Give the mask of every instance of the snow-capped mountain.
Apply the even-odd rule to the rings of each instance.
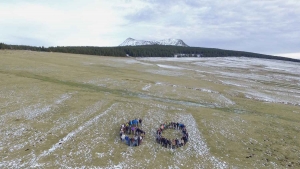
[[[161,45],[166,45],[181,46],[188,47],[188,45],[180,39],[166,39],[158,41],[158,44]]]
[[[127,38],[123,43],[118,46],[132,46],[149,45],[164,45],[181,46],[188,47],[188,45],[184,43],[181,39],[167,39],[156,41],[150,41],[140,40],[136,40],[132,38]]]

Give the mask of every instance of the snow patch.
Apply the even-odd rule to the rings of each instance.
[[[65,94],[64,94],[61,96],[51,104],[42,106],[40,103],[28,106],[29,107],[23,107],[23,108],[13,112],[9,112],[1,116],[0,121],[2,121],[7,118],[10,117],[16,117],[18,118],[23,117],[29,120],[32,119],[33,119],[46,113],[53,109],[62,104],[67,100],[71,98],[71,94],[69,93]]]
[[[181,46],[189,46],[185,44],[182,40],[178,39],[167,39],[156,41],[140,40],[136,40],[132,38],[127,38],[123,43],[118,46],[133,46],[150,45],[164,45]]]
[[[222,84],[235,86],[240,87],[246,87],[248,86],[241,85],[234,82],[230,81],[219,80]]]
[[[147,91],[149,91],[149,89],[151,86],[151,84],[148,84],[142,88],[142,90]]]
[[[147,63],[133,59],[128,59],[128,61],[127,59],[125,63],[130,64],[140,64],[150,66],[154,64]]]
[[[223,104],[226,106],[230,106],[235,104],[235,102],[231,100],[230,99],[225,97],[225,96],[221,94],[222,95],[218,95],[217,99]]]
[[[168,70],[146,70],[146,72],[153,73],[153,74],[157,74],[167,76],[181,76],[185,74],[181,72],[170,71]]]
[[[34,166],[39,159],[48,155],[54,151],[62,145],[60,144],[62,144],[68,141],[73,137],[82,131],[89,126],[98,121],[98,119],[104,115],[108,114],[116,104],[111,105],[106,111],[98,115],[92,119],[88,121],[81,126],[80,126],[75,130],[69,133],[57,143],[53,145],[52,146],[49,150],[45,151],[35,159],[32,160],[31,165]]]
[[[183,68],[175,66],[168,65],[158,64],[156,65],[163,68],[176,69],[183,69]]]
[[[201,133],[198,128],[198,126],[195,120],[191,114],[180,114],[178,120],[183,123],[186,124],[187,130],[189,133],[189,138],[188,147],[184,152],[188,154],[192,154],[192,152],[196,152],[196,157],[199,158],[203,158],[212,163],[214,167],[223,169],[224,168],[228,168],[228,167],[227,163],[220,160],[213,156],[209,153],[209,149]],[[177,153],[177,158],[182,158],[181,153]],[[189,155],[185,155],[186,159],[188,156]],[[199,166],[201,165],[200,163]]]

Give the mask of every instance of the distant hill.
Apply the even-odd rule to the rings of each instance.
[[[233,57],[242,57],[259,58],[280,60],[298,62],[300,62],[300,60],[296,59],[289,58],[269,55],[247,52],[241,51],[228,50],[212,48],[194,47],[190,47],[167,45],[151,45],[129,46],[105,47],[80,46],[67,46],[47,47],[49,48],[31,46],[19,45],[11,45],[0,43],[0,49],[23,50],[41,51],[50,52],[57,52],[79,54],[83,54],[105,56],[119,56],[124,57],[128,56],[135,57]]]
[[[134,46],[151,45],[165,45],[178,46],[182,46],[187,47],[189,46],[180,39],[167,39],[156,41],[137,40],[132,38],[127,38],[124,42],[119,45],[120,46]]]

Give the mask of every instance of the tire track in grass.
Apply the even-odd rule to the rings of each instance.
[[[75,82],[73,81],[66,81],[50,77],[34,74],[33,74],[29,72],[9,72],[1,71],[0,69],[0,73],[8,74],[12,74],[17,76],[29,78],[44,81],[42,82],[46,82],[53,83],[59,85],[65,85],[70,87],[74,87],[87,90],[98,92],[107,92],[118,96],[121,95],[122,97],[133,98],[131,97],[135,98],[137,97],[143,99],[154,99],[160,101],[185,105],[201,107],[208,107],[212,108],[219,107],[215,105],[208,103],[199,103],[191,101],[185,100],[187,101],[184,101],[176,99],[161,97],[150,95],[147,93],[143,93],[125,90],[126,89],[114,89],[107,87],[97,86],[92,84]]]
[[[103,160],[103,158],[114,158],[115,153],[119,147],[119,142],[118,131],[115,130],[115,127],[109,128],[104,128],[99,126],[118,126],[128,120],[127,116],[132,116],[137,114],[144,107],[140,105],[137,109],[133,104],[124,104],[118,102],[116,106],[114,106],[108,114],[99,119],[85,130],[81,132],[76,136],[72,138],[67,142],[64,143],[62,147],[57,148],[55,152],[52,152],[49,156],[44,158],[55,157],[55,161],[45,161],[45,164],[42,157],[39,164],[43,167],[60,168],[73,168],[77,167],[82,168],[99,168],[99,166],[95,166],[90,163],[94,160]],[[105,161],[106,165],[104,166],[108,166],[114,164],[111,162]],[[101,144],[101,148],[98,149],[99,144]],[[73,147],[69,150],[68,147]],[[112,139],[111,142],[107,140]]]
[[[64,103],[64,102],[72,97],[72,93],[66,93],[62,95],[56,100],[51,104],[43,106],[42,107],[40,103],[36,104],[25,107],[13,112],[9,112],[0,116],[0,122],[2,122],[7,118],[12,117],[16,117],[20,118],[20,115],[22,118],[22,116],[28,120],[30,120],[43,114],[48,112],[53,109],[54,109],[58,106]]]
[[[43,157],[44,157],[50,154],[56,150],[56,149],[60,147],[60,145],[68,141],[73,137],[77,135],[79,133],[83,131],[84,131],[84,129],[90,126],[97,121],[98,121],[99,118],[109,113],[113,108],[116,104],[115,102],[113,105],[112,105],[106,110],[102,113],[94,117],[86,122],[82,125],[80,126],[76,129],[69,133],[63,138],[58,142],[56,144],[52,145],[52,147],[46,151],[45,151],[36,158],[31,161],[30,163],[30,167],[36,167],[40,165],[36,162]]]
[[[72,95],[69,93],[65,93],[55,100],[52,104],[44,106],[42,106],[39,104],[31,105],[29,106],[13,112],[7,113],[1,116],[0,117],[0,149],[2,149],[6,147],[9,147],[9,152],[12,153],[16,151],[21,149],[29,143],[32,145],[33,141],[30,141],[30,139],[23,139],[24,135],[29,134],[32,129],[32,127],[27,123],[21,123],[17,125],[14,123],[10,123],[11,118],[18,118],[23,117],[27,119],[27,120],[31,120],[46,113],[50,112],[50,113],[54,111],[60,107],[66,100],[70,99]],[[34,133],[30,135],[32,136],[33,137],[40,133]],[[2,146],[2,142],[7,144]],[[15,141],[10,141],[13,140]]]
[[[44,142],[45,140],[46,142],[48,133],[52,133],[55,135],[56,135],[55,133],[61,131],[59,132],[66,131],[67,129],[67,127],[74,126],[79,123],[80,118],[82,120],[83,120],[88,118],[98,111],[99,111],[103,104],[103,102],[101,101],[99,101],[95,103],[86,108],[82,113],[77,116],[72,115],[74,114],[70,114],[70,115],[71,118],[64,120],[64,119],[53,122],[55,123],[54,127],[53,127],[46,132],[41,133],[43,134],[38,135],[36,134],[29,138],[28,139],[31,144],[34,144],[34,140],[36,140],[39,138],[43,138]]]
[[[214,168],[224,169],[228,167],[227,163],[218,159],[210,154],[209,152],[209,148],[201,135],[201,133],[198,128],[198,126],[195,120],[191,114],[180,114],[179,117],[179,121],[187,125],[186,126],[186,127],[189,134],[189,140],[187,150],[186,148],[185,153],[187,153],[187,155],[183,157],[189,157],[188,154],[192,154],[195,153],[196,158],[204,158],[205,160],[210,162]],[[181,153],[176,153],[176,158],[178,158],[182,157]],[[200,164],[199,162],[199,166],[202,166],[201,162]]]
[[[69,126],[74,125],[77,123],[78,123],[79,119],[83,119],[87,118],[97,112],[102,107],[103,103],[102,101],[99,101],[86,108],[82,113],[77,116],[73,116],[73,114],[70,119],[61,121],[56,121],[57,125],[50,129],[47,133],[51,132],[52,133],[53,133],[60,130],[64,129]]]
[[[36,142],[36,140],[40,140],[41,137],[44,141],[47,141],[47,136],[49,132],[53,133],[64,130],[69,126],[75,126],[79,119],[86,119],[90,117],[95,113],[100,110],[104,103],[102,101],[98,101],[84,110],[82,113],[77,116],[72,116],[67,120],[54,122],[55,126],[50,129],[46,132],[39,132],[31,134],[31,136],[25,140],[23,138],[17,141],[23,144],[19,145],[21,144],[12,145],[10,146],[11,152],[12,154],[12,150],[17,150],[15,146],[21,146],[21,148],[29,144],[30,145],[34,145]],[[2,165],[3,166],[12,167],[14,166],[25,167],[29,165],[28,163],[21,162],[21,159],[23,161],[27,161],[24,159],[30,159],[35,158],[35,155],[32,155],[32,153],[25,156],[19,158],[20,160],[16,159],[16,158],[9,161],[4,161],[0,162],[0,169]],[[25,125],[20,125],[24,128],[27,128],[23,126]],[[1,149],[1,141],[0,143],[0,151]]]

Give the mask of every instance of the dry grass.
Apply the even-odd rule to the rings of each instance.
[[[106,57],[24,51],[14,51],[6,50],[0,52],[0,168],[27,168],[31,167],[52,168],[82,167],[121,168],[280,168],[300,168],[300,162],[300,119],[300,109],[299,105],[300,91],[300,78],[292,72],[268,69],[262,63],[244,59],[225,60],[227,64],[223,64],[223,60],[218,58],[183,61],[169,59],[165,60]],[[156,143],[154,133],[159,124],[167,121],[178,121],[183,122],[187,125],[191,140],[187,145],[174,151],[163,148]],[[121,124],[133,118],[142,118],[144,122],[143,128],[146,132],[146,139],[141,146],[132,148],[120,143],[118,136],[118,129]],[[167,135],[177,137],[176,133],[170,131]],[[287,61],[286,66],[296,66]],[[263,60],[273,64],[278,62]]]

